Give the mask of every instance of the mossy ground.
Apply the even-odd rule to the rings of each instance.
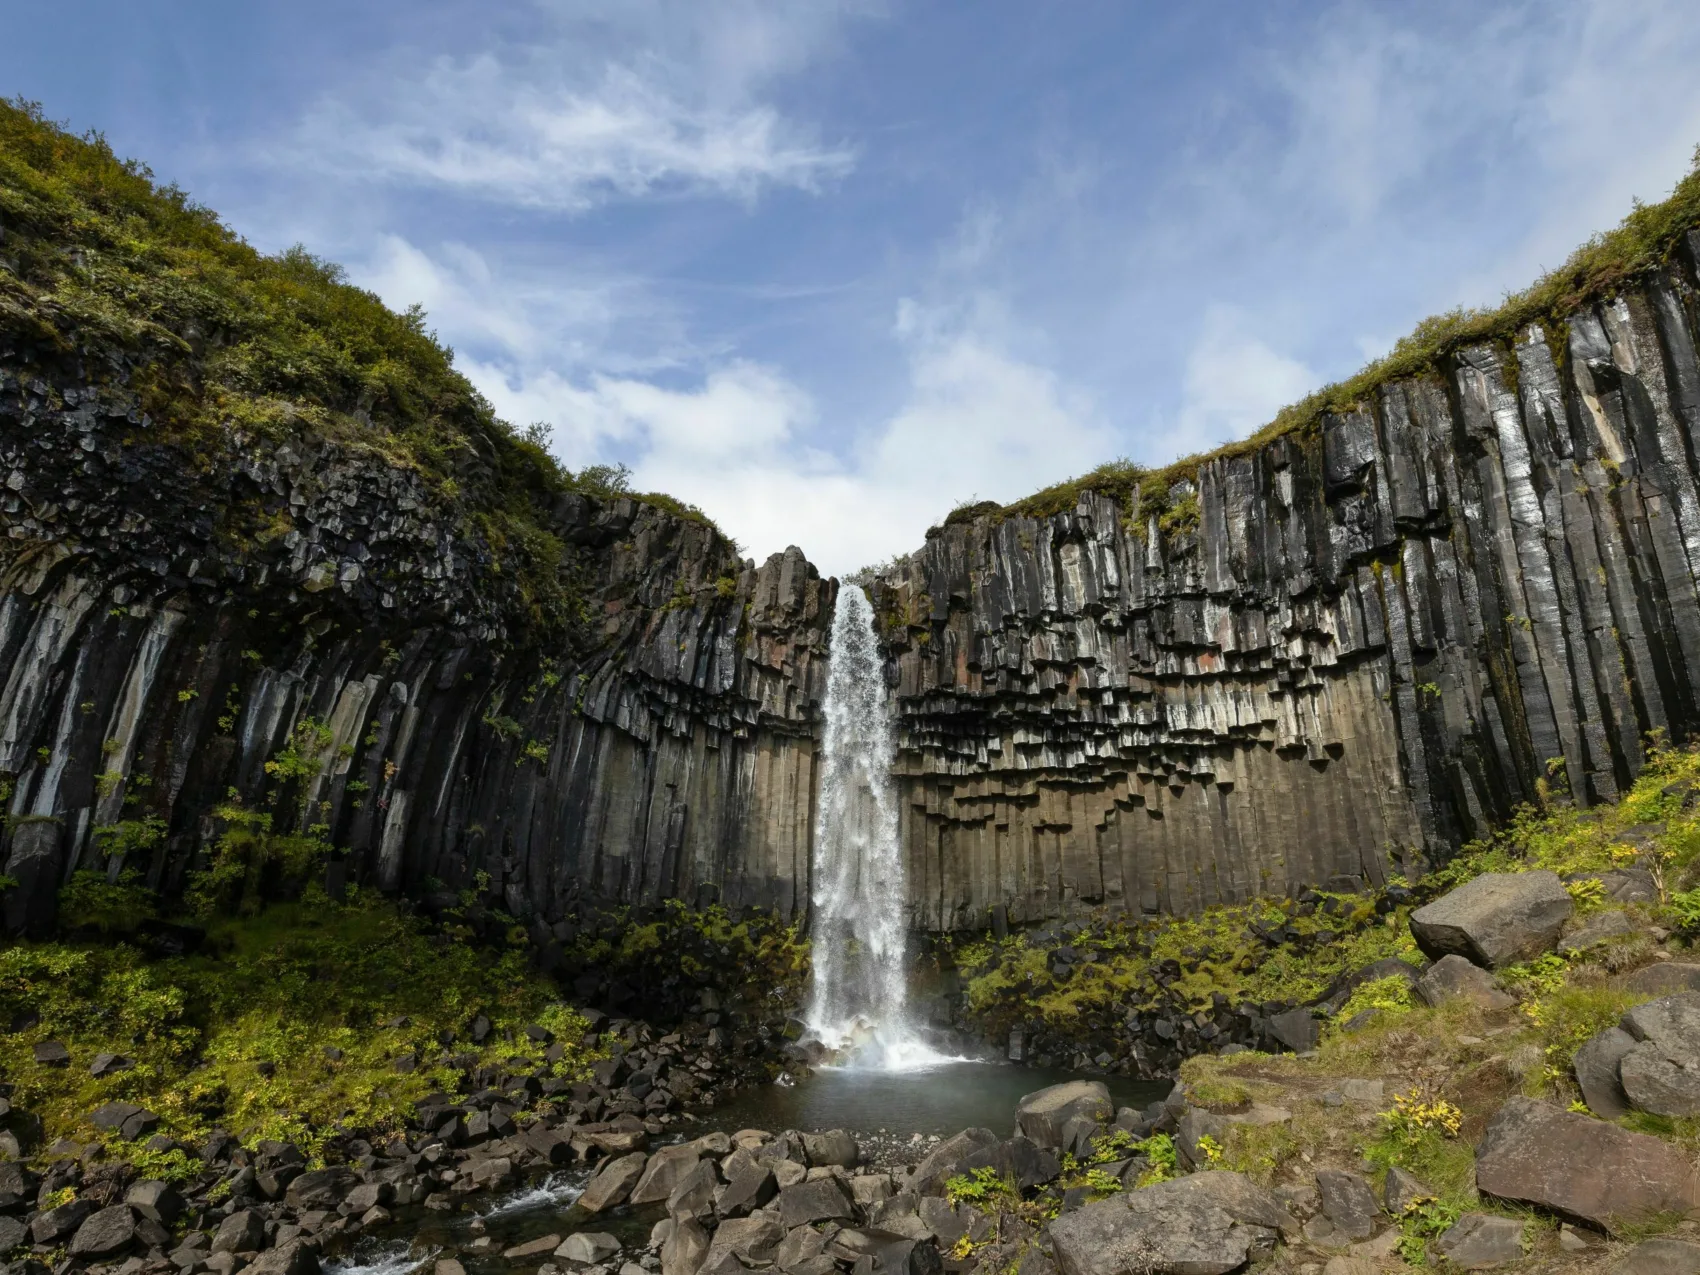
[[[441,1088],[453,1093],[467,1067],[514,1058],[541,1064],[544,1048],[520,1030],[533,1023],[546,1027],[568,1047],[556,1073],[574,1077],[591,1057],[580,1045],[587,1023],[563,1001],[553,982],[530,969],[522,946],[499,951],[458,940],[366,892],[337,903],[314,887],[297,902],[273,904],[255,915],[212,922],[199,950],[182,956],[151,958],[137,941],[20,944],[0,951],[0,1019],[32,1025],[0,1037],[0,1069],[14,1086],[13,1105],[42,1117],[46,1138],[98,1139],[85,1117],[104,1102],[122,1100],[144,1105],[162,1117],[161,1131],[191,1143],[220,1125],[249,1143],[268,1138],[292,1140],[314,1154],[338,1132],[373,1134],[398,1128],[417,1100]],[[69,1068],[35,1063],[31,1047],[44,1040],[60,1040],[72,1054]],[[122,1054],[136,1065],[103,1078],[89,1075],[90,1062],[101,1051]],[[496,1028],[482,1046],[467,1040],[467,1025],[482,1012]],[[407,1054],[420,1060],[412,1072],[397,1071],[396,1061]],[[446,1049],[461,1056],[447,1067]]]

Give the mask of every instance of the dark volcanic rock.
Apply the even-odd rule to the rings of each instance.
[[[1051,1086],[1022,1097],[1016,1111],[1017,1131],[1041,1147],[1056,1149],[1064,1146],[1064,1131],[1071,1120],[1083,1116],[1094,1122],[1108,1123],[1115,1114],[1107,1086],[1098,1081],[1078,1080]]]
[[[1693,1166],[1676,1146],[1658,1138],[1633,1132],[1532,1099],[1515,1097],[1506,1102],[1488,1126],[1477,1148],[1477,1186],[1482,1192],[1508,1201],[1532,1204],[1608,1230],[1665,1212],[1685,1213],[1700,1207],[1700,1181]]]
[[[136,1217],[127,1205],[119,1204],[101,1210],[91,1215],[81,1224],[71,1242],[68,1251],[74,1257],[96,1260],[112,1257],[127,1250],[136,1240]]]
[[[643,1174],[646,1158],[644,1152],[635,1152],[610,1161],[590,1180],[577,1202],[577,1206],[593,1213],[621,1204],[625,1201]]]
[[[1634,1107],[1659,1115],[1678,1117],[1700,1114],[1700,992],[1688,992],[1651,1001],[1631,1009],[1624,1017],[1622,1027],[1637,1043],[1622,1056],[1618,1070],[1624,1093]]]
[[[1448,954],[1436,961],[1416,982],[1416,990],[1425,1002],[1436,1008],[1453,999],[1464,998],[1487,1010],[1503,1009],[1515,1004],[1515,998],[1501,989],[1491,974],[1460,955]]]
[[[1107,1198],[1057,1218],[1049,1228],[1055,1258],[1062,1275],[1126,1275],[1130,1271],[1195,1275],[1223,1275],[1244,1265],[1255,1253],[1267,1251],[1273,1244],[1286,1215],[1276,1199],[1236,1173],[1215,1171],[1195,1174]]]
[[[1475,1212],[1467,1212],[1435,1242],[1435,1248],[1452,1264],[1466,1270],[1488,1269],[1521,1260],[1524,1255],[1522,1244],[1526,1224],[1520,1220]]]
[[[1544,869],[1518,873],[1489,873],[1479,876],[1410,914],[1410,930],[1426,954],[1436,961],[1453,953],[1494,970],[1551,951],[1575,906],[1558,875]]]
[[[1619,1075],[1619,1066],[1622,1060],[1636,1045],[1636,1039],[1618,1027],[1611,1027],[1591,1038],[1576,1052],[1573,1067],[1578,1085],[1590,1110],[1604,1119],[1614,1120],[1628,1113],[1631,1108]]]

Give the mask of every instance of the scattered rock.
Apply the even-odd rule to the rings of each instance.
[[[1419,946],[1434,961],[1453,953],[1495,970],[1551,951],[1575,906],[1558,875],[1545,869],[1519,873],[1489,873],[1478,876],[1410,914],[1410,929]]]
[[[1269,1032],[1278,1042],[1297,1053],[1302,1053],[1315,1048],[1320,1040],[1320,1025],[1308,1008],[1296,1008],[1272,1016],[1269,1020]]]
[[[1235,1172],[1215,1171],[1191,1175],[1111,1197],[1062,1215],[1049,1228],[1054,1254],[1062,1275],[1126,1275],[1130,1272],[1224,1275],[1271,1248],[1285,1214],[1275,1198]]]
[[[568,1236],[554,1251],[554,1256],[585,1265],[593,1265],[619,1252],[622,1246],[616,1237],[606,1232],[578,1232]]]
[[[724,1217],[740,1217],[766,1205],[778,1192],[777,1178],[766,1164],[750,1163],[732,1174],[723,1189],[716,1193],[715,1208]]]
[[[1645,995],[1659,996],[1691,991],[1700,991],[1700,963],[1668,961],[1646,966],[1628,975],[1623,984],[1629,992]]]
[[[1453,1264],[1465,1270],[1487,1269],[1519,1260],[1524,1256],[1523,1245],[1524,1223],[1515,1219],[1474,1212],[1463,1214],[1435,1243],[1435,1248]]]
[[[1623,1089],[1631,1105],[1654,1114],[1676,1117],[1700,1114],[1700,992],[1688,992],[1657,999],[1631,1009],[1622,1020],[1623,1029],[1638,1042],[1623,1055],[1618,1069]]]
[[[33,1046],[32,1053],[35,1062],[42,1065],[59,1067],[68,1066],[71,1058],[67,1047],[59,1041],[50,1040],[41,1042]]]
[[[712,1271],[720,1259],[732,1255],[747,1263],[753,1258],[758,1261],[770,1261],[773,1251],[784,1236],[784,1232],[778,1223],[765,1216],[724,1220],[712,1234],[701,1270]]]
[[[1700,1244],[1670,1236],[1663,1236],[1646,1240],[1632,1248],[1613,1269],[1613,1275],[1700,1275]]]
[[[1567,928],[1557,947],[1560,953],[1568,955],[1579,953],[1617,936],[1633,933],[1634,927],[1626,913],[1619,909],[1610,909],[1591,913],[1576,919]]]
[[[286,1203],[298,1212],[322,1209],[334,1211],[357,1182],[351,1170],[338,1166],[300,1173],[289,1181],[284,1196]]]
[[[1333,1225],[1336,1231],[1351,1240],[1366,1240],[1374,1233],[1381,1210],[1367,1181],[1357,1174],[1325,1168],[1317,1173],[1321,1212]]]
[[[73,1200],[67,1203],[37,1214],[30,1224],[30,1236],[33,1242],[39,1245],[54,1245],[69,1239],[95,1209],[92,1203],[86,1200]]]
[[[649,1157],[642,1174],[630,1194],[628,1202],[637,1205],[668,1200],[675,1188],[701,1163],[694,1147],[687,1144],[661,1148]]]
[[[96,1078],[102,1078],[134,1067],[134,1060],[114,1053],[104,1052],[95,1056],[89,1069],[90,1075]]]
[[[129,1249],[136,1239],[135,1215],[126,1204],[118,1204],[100,1210],[90,1215],[76,1231],[68,1250],[72,1257],[99,1260],[117,1255]]]
[[[265,1239],[264,1218],[257,1210],[243,1209],[230,1214],[220,1224],[211,1244],[213,1254],[251,1252],[261,1248]]]
[[[1024,1096],[1017,1107],[1016,1124],[1018,1132],[1039,1146],[1047,1148],[1062,1148],[1065,1127],[1076,1117],[1083,1116],[1096,1123],[1107,1123],[1114,1117],[1114,1108],[1106,1085],[1099,1081],[1078,1080],[1048,1087]]]
[[[575,1205],[589,1212],[596,1213],[625,1202],[642,1175],[647,1158],[643,1152],[634,1152],[609,1161],[588,1183]]]
[[[844,1130],[833,1130],[822,1133],[804,1133],[803,1138],[804,1151],[810,1167],[837,1166],[849,1169],[857,1164],[859,1157],[859,1149],[854,1138]]]
[[[562,1243],[562,1236],[552,1233],[519,1244],[503,1250],[502,1255],[505,1260],[512,1262],[524,1261],[552,1254]]]
[[[1482,1192],[1505,1200],[1533,1204],[1607,1230],[1662,1212],[1685,1213],[1700,1206],[1700,1184],[1693,1167],[1677,1147],[1656,1137],[1634,1133],[1535,1099],[1512,1097],[1495,1114],[1477,1147],[1477,1186]]]
[[[1613,1121],[1632,1110],[1620,1079],[1619,1066],[1622,1060],[1636,1045],[1636,1039],[1620,1027],[1611,1027],[1589,1039],[1577,1052],[1573,1064],[1574,1073],[1585,1102],[1593,1114]]]
[[[995,1145],[999,1141],[991,1131],[983,1128],[969,1128],[940,1143],[917,1165],[913,1180],[913,1189],[920,1194],[942,1194],[945,1181],[959,1172],[962,1162],[977,1152]],[[1099,1082],[1081,1082],[1092,1084]]]
[[[125,1194],[125,1203],[143,1217],[168,1227],[174,1224],[182,1210],[183,1199],[172,1184],[163,1181],[145,1180],[134,1183]]]
[[[675,1219],[672,1229],[661,1249],[662,1275],[694,1275],[702,1264],[710,1245],[709,1234],[701,1224],[692,1218]]]
[[[1464,957],[1456,954],[1449,954],[1440,958],[1416,982],[1416,991],[1429,1006],[1438,1007],[1454,999],[1463,998],[1487,1010],[1503,1009],[1515,1004],[1515,998],[1499,987],[1493,976]]]
[[[778,1199],[781,1221],[787,1230],[800,1226],[823,1221],[850,1221],[854,1217],[850,1202],[836,1180],[828,1176],[785,1188],[779,1192]]]
[[[243,1268],[243,1275],[319,1275],[320,1265],[316,1250],[299,1239],[262,1252],[249,1266]]]

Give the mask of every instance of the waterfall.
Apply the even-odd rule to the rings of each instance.
[[[916,1038],[908,1014],[906,889],[896,795],[890,774],[895,748],[882,659],[876,642],[871,604],[861,589],[848,584],[840,590],[830,638],[828,679],[823,714],[821,777],[814,836],[812,914],[813,987],[806,1021],[823,1043],[847,1054],[854,1065],[894,1069],[937,1061],[940,1057]]]

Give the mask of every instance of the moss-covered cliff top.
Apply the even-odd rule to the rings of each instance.
[[[1325,416],[1349,411],[1367,401],[1385,384],[1435,371],[1466,347],[1497,343],[1509,346],[1517,334],[1533,324],[1561,334],[1577,310],[1611,297],[1630,279],[1668,263],[1688,232],[1700,227],[1700,152],[1697,148],[1693,167],[1665,201],[1650,205],[1638,202],[1618,227],[1589,239],[1562,265],[1493,308],[1461,308],[1423,320],[1388,353],[1345,380],[1324,387],[1280,411],[1271,422],[1247,438],[1151,470],[1121,458],[1012,503],[978,502],[960,506],[947,517],[945,525],[985,517],[1042,517],[1073,508],[1083,492],[1091,491],[1114,498],[1142,528],[1151,516],[1186,519],[1187,510],[1171,508],[1170,489],[1177,481],[1194,478],[1201,464],[1220,458],[1246,454],[1280,437],[1317,433]]]
[[[419,306],[397,314],[372,293],[349,284],[342,268],[297,247],[277,255],[262,254],[181,189],[157,184],[145,165],[118,158],[99,134],[73,135],[26,102],[0,101],[0,348],[17,368],[54,360],[75,360],[89,377],[118,376],[138,392],[156,439],[183,444],[191,456],[217,457],[219,440],[234,433],[280,439],[327,440],[373,452],[431,478],[445,497],[529,523],[533,507],[565,489],[600,491],[622,475],[603,466],[573,476],[548,454],[537,431],[521,431],[497,417],[489,402],[453,367],[453,352],[430,331]],[[702,513],[663,496],[637,496],[688,518]]]

